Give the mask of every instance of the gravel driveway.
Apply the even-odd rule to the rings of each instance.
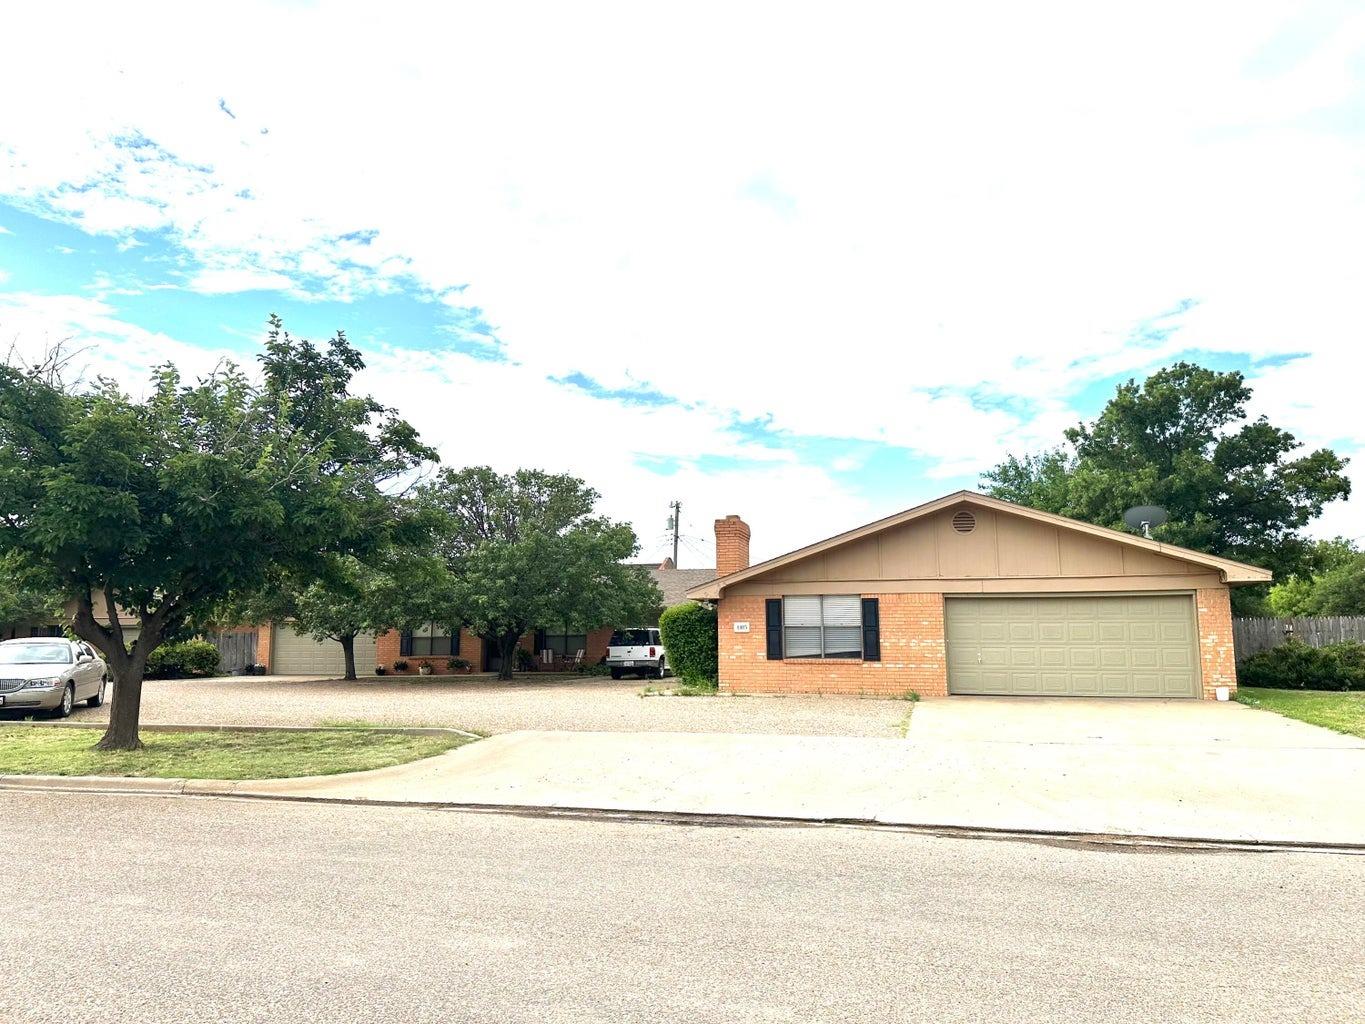
[[[908,702],[838,697],[641,697],[642,681],[579,676],[544,678],[530,676],[506,684],[487,677],[370,678],[353,682],[292,677],[224,677],[202,680],[157,680],[144,683],[142,721],[149,724],[313,725],[328,721],[355,720],[394,725],[452,726],[490,733],[530,730],[683,732],[900,737],[911,706]],[[107,719],[107,709],[79,709],[73,720],[98,721]]]

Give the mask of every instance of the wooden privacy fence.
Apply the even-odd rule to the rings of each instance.
[[[1320,647],[1348,640],[1365,642],[1365,616],[1319,616],[1286,618],[1259,617],[1237,618],[1233,621],[1235,656],[1238,663],[1261,651],[1278,646],[1291,636],[1313,647]],[[1286,625],[1292,625],[1292,632],[1286,630]]]
[[[205,634],[204,638],[218,647],[220,658],[218,669],[220,673],[238,673],[246,664],[253,664],[256,659],[258,635],[256,631],[232,631],[234,632],[211,633]]]

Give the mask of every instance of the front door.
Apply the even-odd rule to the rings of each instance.
[[[483,644],[484,650],[484,671],[491,672],[499,672],[501,668],[502,660],[500,653],[496,644],[492,641],[484,640]]]

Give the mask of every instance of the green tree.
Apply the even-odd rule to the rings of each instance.
[[[1267,604],[1271,612],[1278,616],[1289,617],[1322,614],[1365,614],[1365,579],[1355,582],[1356,577],[1365,574],[1365,555],[1348,539],[1339,537],[1316,542],[1311,549],[1307,561],[1307,571],[1290,576],[1270,588]]]
[[[11,624],[29,622],[39,622],[65,617],[61,594],[46,585],[42,576],[24,568],[22,562],[11,555],[0,559],[0,623]]]
[[[511,679],[517,640],[531,628],[558,622],[575,622],[590,628],[642,620],[657,610],[663,597],[644,569],[623,564],[639,548],[631,526],[593,514],[599,495],[575,477],[525,469],[504,476],[485,466],[445,472],[420,490],[418,500],[437,527],[437,545],[454,577],[454,613],[461,623],[496,647],[501,656],[500,679]]]
[[[382,542],[392,515],[385,484],[434,456],[407,423],[371,399],[349,394],[350,379],[364,364],[342,333],[322,347],[289,336],[272,316],[258,382],[228,363],[191,385],[170,364],[157,370],[146,399],[132,399],[107,379],[86,388],[65,386],[62,359],[53,355],[37,366],[0,366],[0,543],[0,557],[9,558],[75,607],[73,630],[105,654],[118,684],[103,749],[137,749],[142,683],[149,654],[234,592],[252,589],[275,567],[305,575],[329,553],[364,554]],[[106,626],[95,618],[96,597],[136,615],[141,633],[128,645],[116,614]]]
[[[1365,554],[1360,554],[1348,562],[1331,569],[1314,579],[1309,614],[1322,615],[1365,615]]]
[[[1252,393],[1240,373],[1215,371],[1184,362],[1156,372],[1141,384],[1131,380],[1121,386],[1094,422],[1066,429],[1062,447],[1038,454],[1010,457],[984,476],[984,484],[993,496],[1109,527],[1123,528],[1122,512],[1133,505],[1156,504],[1168,508],[1170,521],[1153,532],[1160,540],[1267,567],[1283,579],[1311,565],[1312,544],[1302,532],[1329,501],[1349,496],[1351,484],[1343,472],[1345,461],[1328,448],[1304,453],[1293,435],[1272,425],[1265,417],[1248,421],[1246,407]],[[1238,588],[1233,599],[1242,607],[1264,601],[1264,588]]]
[[[354,555],[331,555],[322,560],[314,572],[304,579],[279,574],[268,586],[219,616],[222,621],[257,622],[291,620],[295,629],[320,641],[336,641],[343,649],[346,680],[356,680],[355,643],[357,635],[409,628],[447,616],[454,602],[453,580],[441,558],[411,549],[392,546],[361,559]]]

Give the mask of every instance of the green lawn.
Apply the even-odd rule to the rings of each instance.
[[[1237,698],[1242,703],[1346,734],[1365,738],[1365,692],[1305,691],[1242,687],[1238,689]]]
[[[459,736],[422,736],[368,732],[361,730],[281,732],[218,731],[212,732],[143,732],[144,749],[132,752],[104,752],[93,749],[102,734],[97,730],[16,726],[0,728],[0,774],[94,775],[236,780],[326,775],[388,767],[443,753],[472,740]]]

